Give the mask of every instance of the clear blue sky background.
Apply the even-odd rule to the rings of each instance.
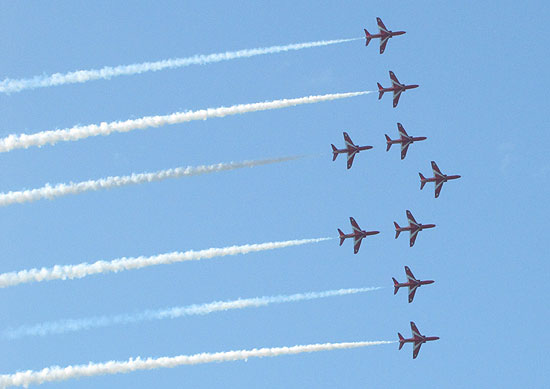
[[[156,267],[77,280],[23,285],[0,291],[1,329],[49,320],[118,313],[235,298],[365,286],[387,287],[368,294],[100,329],[59,336],[0,341],[0,373],[141,356],[167,356],[259,347],[361,340],[394,340],[398,331],[409,336],[409,321],[414,320],[424,334],[440,336],[442,340],[425,345],[415,361],[409,344],[399,353],[396,344],[371,348],[157,370],[44,385],[61,388],[131,387],[328,387],[547,387],[549,380],[548,243],[548,83],[549,7],[545,1],[387,2],[362,1],[192,2],[167,1],[135,2],[16,2],[2,1],[0,16],[0,78],[15,78],[288,43],[362,36],[363,27],[376,32],[376,15],[391,29],[408,32],[390,41],[384,55],[378,55],[378,40],[365,49],[363,41],[294,52],[0,96],[0,136],[202,108],[316,94],[375,89],[377,82],[388,85],[388,70],[393,70],[402,82],[419,83],[421,88],[405,93],[395,110],[388,95],[378,102],[376,94],[340,101],[177,125],[1,154],[0,191],[181,166],[300,154],[321,155],[290,163],[92,193],[0,209],[1,272],[103,259],[299,238],[335,236],[337,227],[350,230],[348,216],[354,216],[363,228],[380,230],[382,234],[367,239],[356,257],[349,241],[339,248],[336,241],[238,257]],[[331,163],[330,142],[343,146],[342,131],[347,129],[355,143],[375,145],[358,156],[352,170],[346,171],[343,158]],[[417,277],[437,280],[419,291],[413,304],[407,304],[405,291],[392,295],[391,276],[404,280],[403,265],[409,265]],[[446,184],[439,199],[433,198],[433,184],[420,192],[417,172],[430,173],[430,160],[436,160],[444,173],[463,175],[461,180]],[[412,135],[426,135],[429,140],[412,146],[405,161],[400,161],[398,150],[385,151],[384,132],[395,138],[399,120]],[[421,233],[413,249],[404,236],[395,241],[392,220],[405,224],[405,209],[411,209],[418,220],[438,227]]]

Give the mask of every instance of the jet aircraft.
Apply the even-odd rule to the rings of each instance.
[[[377,22],[379,30],[379,34],[375,34],[371,35],[366,29],[364,29],[366,41],[366,47],[369,44],[371,39],[376,38],[380,38],[380,54],[383,54],[389,39],[393,37],[393,36],[397,36],[402,35],[406,33],[405,31],[395,31],[388,30],[379,17],[377,17]]]
[[[409,136],[403,127],[401,123],[397,123],[398,130],[400,135],[400,139],[393,140],[386,134],[385,134],[387,146],[387,150],[388,152],[393,144],[401,144],[401,160],[403,160],[406,156],[409,146],[413,143],[417,141],[421,141],[427,139],[426,137],[413,137]]]
[[[374,146],[358,146],[353,143],[347,132],[343,132],[345,143],[346,148],[342,149],[337,149],[332,143],[331,145],[333,152],[333,161],[336,160],[337,156],[342,153],[347,153],[347,169],[351,169],[355,155],[361,151],[366,150],[372,149]]]
[[[432,341],[439,340],[439,337],[428,337],[421,335],[416,326],[414,322],[410,321],[412,336],[413,337],[406,339],[398,332],[399,342],[399,351],[405,343],[413,343],[413,360],[417,357],[422,344],[428,341]]]
[[[420,85],[409,85],[401,84],[397,79],[395,75],[392,71],[389,71],[390,78],[392,83],[392,87],[385,88],[379,83],[377,83],[378,87],[379,95],[379,101],[385,92],[393,92],[393,107],[395,108],[398,104],[401,93],[409,89],[413,89],[418,87]]]
[[[394,295],[397,293],[400,287],[408,287],[409,291],[408,292],[408,302],[412,304],[417,288],[421,286],[434,283],[434,280],[417,280],[408,266],[405,266],[405,271],[407,279],[407,283],[400,283],[394,278],[392,278],[394,285]]]
[[[350,234],[345,234],[339,229],[338,229],[340,241],[340,247],[346,239],[349,238],[354,238],[354,254],[358,253],[361,243],[362,239],[367,236],[379,234],[379,231],[367,231],[361,230],[354,218],[350,216],[350,221],[352,226],[353,232]]]
[[[437,165],[434,161],[431,161],[432,170],[433,170],[434,177],[430,178],[425,178],[420,172],[419,174],[421,182],[421,185],[420,189],[422,190],[424,186],[427,182],[435,182],[435,198],[438,198],[444,182],[451,180],[457,179],[462,177],[459,175],[453,175],[449,176],[441,173],[441,172]]]
[[[417,223],[412,214],[408,209],[406,213],[408,219],[409,227],[401,227],[395,222],[394,222],[396,234],[394,239],[397,239],[400,233],[404,231],[410,231],[410,247],[414,247],[413,246],[417,237],[418,232],[424,229],[433,228],[437,225],[433,224],[425,224]]]

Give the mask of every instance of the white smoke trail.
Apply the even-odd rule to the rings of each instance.
[[[211,108],[194,111],[178,112],[169,115],[153,116],[148,116],[137,119],[79,126],[66,129],[44,131],[33,134],[13,134],[0,139],[0,152],[6,152],[16,149],[53,144],[62,141],[74,141],[93,136],[106,135],[116,132],[127,132],[135,130],[206,119],[222,117],[259,111],[278,109],[305,104],[310,104],[364,95],[372,93],[372,91],[357,92],[317,95],[291,99],[284,99],[248,104],[241,104],[228,107]]]
[[[42,199],[52,199],[63,196],[80,193],[130,185],[161,181],[166,179],[193,176],[250,167],[253,167],[299,159],[302,156],[291,156],[278,158],[261,160],[237,162],[223,163],[209,165],[181,167],[149,173],[137,173],[127,176],[113,176],[97,180],[92,180],[76,183],[71,182],[67,184],[62,183],[54,186],[47,184],[41,188],[19,191],[12,191],[5,193],[0,193],[0,206],[7,206],[16,203],[23,203],[36,201]]]
[[[0,82],[0,92],[5,93],[19,92],[24,90],[68,84],[81,83],[99,79],[109,79],[117,76],[138,74],[146,72],[185,67],[191,65],[200,65],[242,58],[304,49],[337,44],[358,40],[363,38],[354,38],[348,39],[328,40],[250,49],[206,55],[197,55],[186,58],[179,58],[150,62],[112,67],[107,66],[100,69],[82,70],[65,73],[56,73],[48,76],[42,75],[27,79],[5,79]]]
[[[77,378],[126,373],[142,370],[149,370],[161,368],[172,368],[183,365],[192,365],[219,362],[225,362],[243,360],[250,358],[272,357],[343,349],[349,349],[396,343],[396,341],[360,341],[356,342],[328,343],[320,344],[299,345],[290,347],[278,347],[210,353],[203,353],[191,355],[181,355],[173,357],[150,358],[144,359],[139,357],[130,359],[126,361],[111,361],[103,363],[89,363],[85,365],[76,365],[64,367],[55,366],[37,371],[28,370],[10,374],[0,375],[0,389],[12,386],[26,386],[36,384],[42,384],[47,382],[62,381]]]
[[[38,268],[0,274],[0,289],[25,283],[59,280],[76,279],[96,274],[138,269],[150,266],[188,261],[207,259],[224,256],[244,254],[320,242],[332,239],[333,238],[317,238],[311,239],[293,240],[255,244],[251,244],[221,248],[213,248],[197,251],[191,250],[184,252],[175,252],[146,257],[124,257],[110,261],[101,260],[90,264],[82,263],[75,265],[56,265],[51,268]]]
[[[9,339],[15,339],[27,336],[44,336],[52,334],[59,334],[115,325],[121,325],[145,321],[172,319],[195,315],[205,315],[216,312],[254,307],[261,307],[276,304],[309,300],[363,293],[383,289],[380,287],[368,287],[364,288],[354,288],[303,293],[289,295],[267,296],[227,301],[222,301],[156,310],[149,310],[135,314],[124,314],[112,316],[103,316],[80,319],[73,319],[42,323],[35,325],[8,329],[3,332],[3,337]]]

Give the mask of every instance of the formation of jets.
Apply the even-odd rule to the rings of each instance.
[[[436,224],[424,224],[417,222],[410,210],[406,210],[408,226],[402,227],[394,221],[396,240],[402,232],[409,231],[409,246],[413,247],[420,231],[436,227]],[[401,123],[397,123],[399,138],[391,139],[386,133],[386,151],[390,150],[392,145],[397,144],[401,147],[401,160],[405,160],[410,144],[428,139],[424,136],[409,136]],[[408,302],[412,303],[418,288],[423,285],[433,284],[435,280],[420,280],[415,278],[410,268],[405,265],[406,282],[401,283],[392,277],[395,296],[401,287],[408,288]],[[393,71],[388,71],[392,86],[385,88],[378,82],[379,101],[385,93],[390,91],[393,95],[393,108],[397,107],[401,94],[407,90],[416,88],[420,85],[412,84],[404,84],[400,83]],[[354,254],[358,253],[363,239],[368,236],[377,235],[380,231],[370,231],[362,230],[353,217],[349,217],[353,232],[346,234],[338,229],[340,247],[348,237],[354,241]],[[353,143],[348,133],[344,131],[345,148],[339,149],[332,145],[333,161],[341,154],[347,154],[347,169],[351,169],[355,155],[364,150],[371,150],[374,146],[358,146]],[[422,344],[440,339],[434,336],[430,337],[421,334],[412,320],[410,324],[413,337],[406,339],[398,332],[399,344],[399,350],[407,343],[413,343],[413,359],[417,358]],[[446,175],[441,172],[435,161],[431,161],[434,177],[426,178],[420,172],[421,191],[427,182],[435,182],[435,198],[438,198],[444,183],[462,177],[458,175]],[[381,19],[377,17],[377,22],[379,30],[379,34],[370,34],[365,28],[366,47],[373,38],[380,38],[380,54],[384,53],[389,39],[396,36],[405,34],[405,31],[392,31],[387,29]]]

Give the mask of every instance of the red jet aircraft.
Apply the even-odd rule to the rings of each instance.
[[[420,172],[419,174],[421,182],[421,186],[420,189],[422,190],[424,186],[427,182],[435,182],[435,198],[438,198],[444,182],[451,180],[457,179],[462,177],[459,175],[452,175],[450,176],[442,174],[436,163],[433,161],[431,161],[434,177],[430,178],[425,178]]]
[[[372,149],[374,146],[358,146],[353,143],[347,132],[343,132],[346,148],[344,149],[337,149],[332,143],[331,145],[333,152],[333,161],[336,160],[337,156],[342,153],[347,153],[347,169],[351,169],[355,155],[361,151],[366,150]]]
[[[365,29],[364,29],[366,40],[366,47],[369,44],[371,39],[376,38],[380,38],[380,54],[383,54],[387,44],[388,40],[394,36],[402,35],[406,33],[405,31],[398,31],[394,32],[386,28],[381,19],[377,16],[377,22],[379,29],[379,34],[372,35]]]
[[[416,279],[408,266],[405,266],[405,270],[407,279],[407,283],[400,283],[394,278],[392,278],[394,285],[394,295],[397,293],[400,287],[409,287],[408,297],[408,301],[410,304],[413,300],[417,289],[419,286],[435,283],[433,280],[426,280],[422,281]]]
[[[379,234],[379,231],[367,231],[361,230],[354,218],[350,216],[350,221],[353,229],[353,233],[349,234],[345,234],[339,229],[338,229],[340,240],[340,246],[342,245],[345,239],[350,238],[354,238],[354,254],[358,253],[361,243],[362,239],[367,236]]]
[[[392,86],[388,88],[384,88],[380,83],[377,83],[378,87],[379,95],[380,100],[385,92],[393,92],[393,107],[395,108],[398,104],[401,93],[409,89],[413,89],[418,87],[420,85],[407,85],[399,83],[395,75],[392,71],[389,71],[390,78],[392,83]]]
[[[413,360],[417,357],[422,344],[428,341],[432,341],[439,340],[439,337],[428,337],[421,335],[416,326],[415,323],[411,321],[410,323],[411,327],[412,337],[408,339],[406,339],[398,332],[399,342],[399,351],[405,343],[413,343]]]
[[[385,134],[387,146],[387,151],[391,150],[390,149],[392,144],[401,144],[401,160],[405,159],[409,146],[416,141],[420,141],[428,139],[425,137],[412,137],[407,134],[401,123],[397,123],[398,129],[400,135],[400,139],[392,140],[389,136]]]
[[[428,228],[433,228],[437,225],[433,224],[425,224],[417,223],[412,214],[408,209],[406,213],[408,219],[409,227],[401,227],[395,222],[394,222],[396,234],[394,239],[397,239],[400,233],[404,231],[410,231],[410,247],[414,247],[413,246],[417,237],[418,232]]]

